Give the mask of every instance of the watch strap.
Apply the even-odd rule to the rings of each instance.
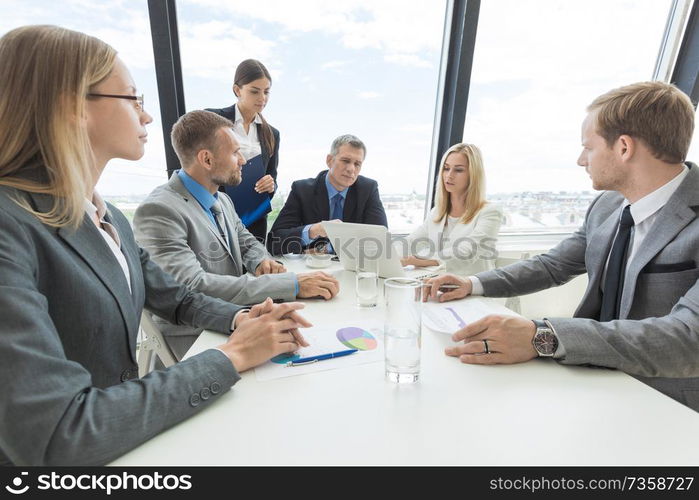
[[[551,329],[547,322],[543,320],[535,320],[537,319],[531,321],[535,322],[534,323],[537,329],[542,328],[547,328]]]

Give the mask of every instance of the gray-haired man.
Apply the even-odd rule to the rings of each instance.
[[[321,171],[316,177],[295,181],[286,202],[268,235],[267,243],[268,249],[272,254],[297,253],[326,244],[327,236],[321,225],[322,221],[334,220],[387,226],[387,218],[379,196],[377,181],[359,175],[366,153],[366,148],[363,142],[353,135],[342,135],[333,141],[330,152],[326,158],[327,170]]]

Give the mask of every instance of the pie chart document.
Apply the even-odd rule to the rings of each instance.
[[[364,322],[355,322],[329,326],[325,325],[301,330],[304,338],[310,343],[310,347],[302,348],[297,352],[278,356],[255,368],[255,373],[257,381],[263,381],[333,369],[344,368],[372,362],[383,362],[384,358],[383,339],[383,325],[378,323]],[[289,367],[288,363],[301,358],[349,350],[347,349],[357,349],[356,353],[336,358],[319,361],[305,365]]]

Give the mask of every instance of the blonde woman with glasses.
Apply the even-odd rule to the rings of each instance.
[[[240,378],[239,373],[278,354],[291,351],[306,343],[295,328],[309,324],[295,312],[302,304],[273,305],[271,300],[246,312],[238,306],[188,290],[163,271],[136,245],[128,221],[117,209],[103,201],[94,189],[108,161],[114,158],[136,160],[142,157],[150,118],[128,70],[113,48],[94,37],[54,26],[27,26],[7,32],[0,40],[0,380],[0,464],[27,465],[103,465],[213,403]],[[136,340],[143,307],[169,321],[233,334],[216,349],[209,349],[169,368],[138,379]]]
[[[410,234],[403,245],[402,265],[420,267],[443,265],[450,274],[467,275],[494,268],[496,253],[495,246],[502,219],[502,209],[485,201],[485,175],[481,152],[475,145],[461,143],[452,146],[444,155],[441,162],[435,205],[422,225]]]

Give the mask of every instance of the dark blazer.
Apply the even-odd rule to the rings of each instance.
[[[271,229],[267,239],[268,250],[275,255],[286,253],[300,253],[305,247],[301,240],[301,234],[304,226],[325,220],[329,220],[329,201],[325,180],[328,170],[323,170],[316,177],[295,181],[292,185],[291,191],[283,207]],[[379,194],[377,182],[373,180],[360,175],[348,191],[345,202],[342,220],[348,222],[370,224],[387,226],[387,218]]]
[[[0,185],[0,385],[0,463],[19,465],[90,465],[107,463],[207,406],[228,390],[240,378],[230,362],[220,351],[209,350],[163,371],[156,371],[138,380],[136,341],[143,307],[178,324],[191,324],[227,333],[238,306],[188,290],[150,260],[148,253],[137,246],[127,219],[111,205],[105,219],[116,227],[130,272],[130,291],[123,272],[100,233],[87,215],[77,230],[48,227],[13,201],[19,198],[41,213],[50,210],[51,196],[30,194]]]
[[[266,164],[266,173],[274,178],[275,182],[275,193],[276,191],[276,185],[280,136],[279,131],[270,125],[274,139],[274,148],[272,152],[268,150],[262,138],[262,125],[257,123],[257,134],[261,144],[263,163]],[[235,122],[236,117],[235,112],[237,106],[233,105],[225,108],[206,108],[207,111],[211,111],[232,121]],[[222,186],[221,191],[224,191],[224,186]],[[273,192],[270,196],[271,198],[274,194]]]

